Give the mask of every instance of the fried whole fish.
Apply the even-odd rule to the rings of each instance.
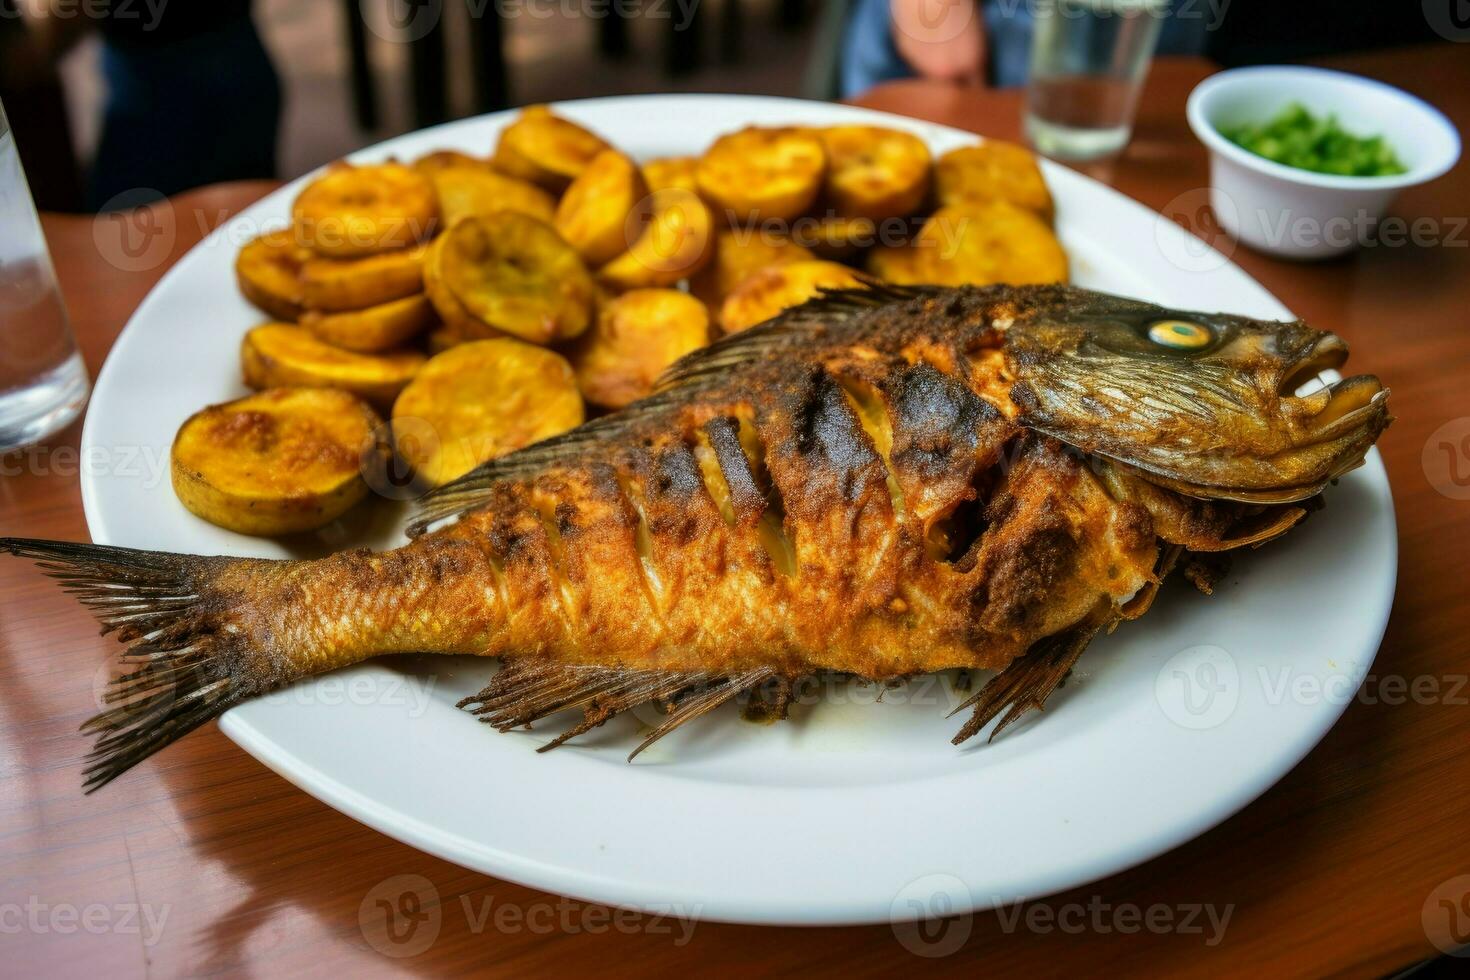
[[[505,658],[487,688],[462,703],[503,732],[566,710],[582,713],[547,749],[646,702],[668,713],[638,749],[734,697],[783,715],[794,679],[832,670],[880,681],[955,667],[1000,671],[962,707],[972,711],[954,739],[963,742],[999,716],[996,732],[1047,699],[1097,633],[1145,613],[1164,577],[1196,555],[1262,544],[1295,526],[1327,484],[1358,464],[1389,421],[1386,389],[1364,374],[1297,396],[1301,384],[1347,358],[1340,339],[1302,324],[1179,311],[1066,286],[973,288],[881,287],[833,292],[678,361],[652,397],[558,437],[495,460],[427,497],[407,545],[389,552],[348,551],[310,562],[198,556],[6,538],[0,550],[37,559],[126,643],[127,672],[104,695],[113,706],[82,726],[98,738],[83,777],[90,791],[235,704],[308,676],[392,652],[471,654]]]

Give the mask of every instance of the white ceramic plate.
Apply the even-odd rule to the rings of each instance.
[[[728,711],[673,734],[630,765],[624,761],[636,722],[623,718],[548,755],[534,753],[545,731],[498,735],[453,705],[481,687],[491,667],[472,658],[408,658],[359,666],[232,709],[220,725],[240,746],[307,792],[386,834],[473,869],[574,897],[722,920],[810,924],[885,921],[992,906],[1076,886],[1158,855],[1225,819],[1289,771],[1329,729],[1372,661],[1389,612],[1397,545],[1389,489],[1377,453],[1328,494],[1329,508],[1262,553],[1244,556],[1213,598],[1171,587],[1147,617],[1094,644],[1048,708],[992,743],[952,747],[952,678],[888,692],[878,704],[871,688],[833,687],[795,709],[790,723],[755,727]],[[283,223],[300,181],[259,202],[205,240],[172,269],[135,313],[100,374],[84,431],[84,504],[91,532],[98,542],[191,552],[283,557],[355,543],[390,544],[397,535],[391,512],[373,528],[339,526],[293,548],[222,531],[186,513],[166,483],[167,446],[180,423],[199,407],[240,395],[238,340],[261,317],[238,296],[231,271],[237,244],[264,224]],[[1190,308],[1283,318],[1288,311],[1243,272],[1146,208],[1070,170],[1045,164],[1057,205],[1057,226],[1082,285]],[[717,135],[748,124],[871,122],[912,130],[939,152],[976,140],[972,134],[854,108],[769,98],[660,96],[590,100],[558,107],[639,158],[698,152]],[[445,146],[486,154],[506,114],[456,122],[364,150],[355,159],[408,158]]]

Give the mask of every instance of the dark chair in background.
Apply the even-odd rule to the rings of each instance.
[[[503,47],[505,28],[498,5],[491,0],[465,0],[470,27],[475,94],[474,112],[481,113],[505,108],[512,102]],[[411,36],[404,39],[409,46],[412,122],[417,128],[448,120],[444,17],[439,17],[415,26]],[[663,54],[666,72],[676,77],[698,70],[704,63],[703,31],[706,21],[701,0],[693,0],[681,8],[674,0],[660,0],[655,8],[669,23]],[[341,0],[350,57],[350,74],[355,116],[361,129],[376,129],[379,117],[361,0]],[[606,58],[621,58],[630,54],[629,3],[607,0],[597,18],[597,49]],[[720,6],[718,26],[718,57],[726,64],[738,62],[742,52],[742,13],[739,0],[726,0]],[[802,26],[809,16],[809,0],[777,0],[775,14],[778,25],[789,30]],[[848,0],[825,0],[822,16],[823,31],[835,16],[838,33],[845,18]],[[393,0],[421,7],[442,2],[447,14],[452,0]],[[835,93],[835,74],[829,88]],[[835,73],[835,59],[827,73]]]
[[[417,129],[449,119],[445,49],[445,18],[437,17],[415,26],[412,36],[404,40],[408,44],[413,124]],[[470,29],[476,112],[488,112],[507,107],[510,101],[503,45],[503,26],[497,3],[487,1],[465,3]],[[343,17],[346,27],[352,95],[357,124],[364,129],[374,129],[378,123],[378,110],[368,47],[368,37],[360,0],[342,0]],[[420,6],[440,0],[398,0]]]

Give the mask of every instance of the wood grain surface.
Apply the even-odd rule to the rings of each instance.
[[[657,920],[576,902],[466,871],[372,832],[304,794],[236,748],[211,724],[90,798],[80,795],[81,721],[95,711],[94,684],[116,650],[82,612],[24,562],[0,560],[0,975],[18,976],[441,975],[476,969],[512,976],[578,972],[631,975],[717,963],[751,972],[864,975],[919,968],[969,975],[1119,970],[1206,976],[1246,970],[1285,974],[1384,975],[1435,953],[1431,938],[1470,931],[1470,877],[1470,796],[1470,700],[1465,558],[1470,536],[1470,341],[1470,172],[1463,163],[1440,181],[1403,193],[1394,213],[1434,225],[1418,244],[1381,244],[1324,264],[1293,264],[1237,249],[1232,257],[1306,320],[1340,333],[1354,349],[1353,366],[1378,373],[1392,388],[1396,422],[1380,443],[1394,490],[1400,539],[1398,600],[1372,676],[1340,722],[1296,770],[1237,816],[1169,854],[1103,881],[1014,910],[949,920],[918,934],[911,928],[776,929]],[[164,270],[212,226],[271,187],[248,183],[192,191],[129,221],[49,216],[44,221],[81,347],[94,374],[128,316]],[[1184,97],[1212,68],[1202,61],[1162,59],[1151,73],[1134,140],[1120,160],[1088,171],[1227,250],[1203,208],[1207,160],[1183,122]],[[2,457],[0,534],[87,540],[78,487],[77,425],[39,450]],[[875,89],[861,103],[1013,140],[1019,135],[1020,94],[903,81]],[[1330,63],[1422,94],[1470,133],[1470,48],[1447,46],[1332,59]],[[368,922],[379,898],[409,916],[401,896],[418,889],[413,941],[401,944]],[[729,861],[744,847],[800,846],[801,827],[786,841],[732,841]],[[921,813],[911,826],[875,829],[875,835],[924,832]],[[1192,908],[1200,932],[1179,927]],[[1229,915],[1221,935],[1205,917]],[[160,383],[184,365],[159,365]],[[973,840],[971,847],[1006,847],[1006,841]]]

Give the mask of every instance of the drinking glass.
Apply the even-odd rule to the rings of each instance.
[[[89,386],[86,368],[76,348],[47,247],[16,148],[15,140],[0,104],[0,452],[44,440],[74,420],[86,402]]]
[[[1163,17],[1168,14],[1168,0],[1038,0],[1035,9],[1024,122],[1027,138],[1039,153],[1064,160],[1091,160],[1119,153],[1129,140],[1139,92],[1157,42]]]

